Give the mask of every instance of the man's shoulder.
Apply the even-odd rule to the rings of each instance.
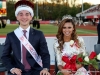
[[[100,25],[100,22],[97,24]]]
[[[9,37],[10,38],[14,38],[15,36],[14,31],[7,33],[6,38]]]
[[[7,33],[7,35],[13,35],[14,33],[14,31],[10,31],[12,32]]]
[[[100,27],[100,21],[97,26],[98,27]]]
[[[44,33],[42,31],[34,29],[35,28],[31,28],[31,31],[37,33]]]

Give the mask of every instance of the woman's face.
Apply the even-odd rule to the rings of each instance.
[[[70,22],[66,22],[68,23],[65,23],[62,30],[65,37],[68,36],[66,37],[71,37],[71,33],[72,34],[74,29],[72,23]]]

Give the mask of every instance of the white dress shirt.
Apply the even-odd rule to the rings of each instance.
[[[24,29],[19,26],[20,31],[24,34],[23,30],[26,30],[27,31],[26,34],[27,39],[29,39],[29,34],[30,26],[26,29]],[[23,55],[22,52],[22,43],[20,41],[21,45],[21,61],[23,64],[22,59],[23,58],[22,55]]]

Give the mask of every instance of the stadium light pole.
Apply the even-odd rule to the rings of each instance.
[[[37,10],[37,14],[36,18],[38,19],[38,0],[36,0]]]
[[[80,15],[80,19],[82,19],[83,9],[83,0],[82,1],[82,10]]]
[[[83,11],[83,0],[82,1],[82,13]]]

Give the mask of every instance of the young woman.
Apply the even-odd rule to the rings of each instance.
[[[68,16],[64,16],[64,17],[60,23],[59,26],[58,31],[56,36],[57,40],[54,44],[54,48],[56,56],[58,68],[63,74],[64,75],[70,75],[71,73],[70,69],[71,70],[76,70],[76,69],[75,65],[72,66],[71,67],[71,62],[74,64],[75,64],[73,61],[70,62],[71,59],[69,59],[73,57],[73,55],[76,55],[80,53],[85,52],[85,48],[84,39],[83,41],[82,37],[78,37],[77,33],[76,32],[76,28],[74,23],[72,19],[67,17]],[[74,66],[74,68],[72,67]]]

